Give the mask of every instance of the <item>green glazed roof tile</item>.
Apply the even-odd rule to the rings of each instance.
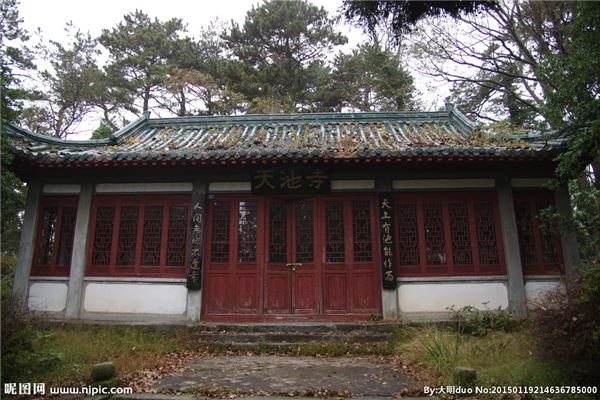
[[[452,105],[447,105],[447,110],[438,112],[391,112],[294,114],[164,118],[150,119],[148,114],[115,133],[109,139],[68,141],[45,136],[17,127],[9,126],[8,132],[13,137],[16,153],[26,159],[54,162],[91,161],[142,161],[218,159],[285,158],[327,157],[341,158],[435,156],[542,156],[555,153],[563,144],[560,140],[546,141],[539,135],[519,136],[498,141],[487,140],[482,143],[474,133],[476,126]]]

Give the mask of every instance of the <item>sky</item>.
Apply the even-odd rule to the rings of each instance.
[[[137,9],[142,10],[152,17],[157,17],[162,20],[173,18],[180,18],[187,24],[189,33],[193,35],[202,27],[217,19],[226,22],[233,20],[243,23],[246,12],[255,4],[259,4],[258,0],[224,0],[218,1],[194,0],[108,0],[100,1],[54,0],[50,1],[38,0],[20,0],[20,14],[24,21],[24,27],[30,31],[34,31],[38,26],[42,29],[45,38],[55,40],[65,37],[64,32],[65,24],[70,21],[77,27],[83,31],[88,31],[94,36],[100,35],[102,28],[111,28],[121,21],[124,15]],[[342,0],[309,0],[314,4],[324,7],[331,15],[336,15],[338,8],[342,5]],[[351,28],[348,24],[341,27],[345,34],[349,34],[351,45],[360,41],[360,30]]]
[[[75,27],[85,32],[89,31],[93,36],[98,36],[103,28],[111,28],[121,21],[124,15],[137,9],[142,10],[150,16],[165,20],[175,17],[180,18],[187,24],[188,33],[193,36],[204,26],[217,19],[226,22],[233,20],[243,23],[246,12],[259,0],[222,0],[218,1],[202,0],[109,0],[96,1],[75,0],[20,0],[19,10],[24,28],[31,32],[41,28],[43,41],[54,40],[62,42],[67,38],[64,29],[67,22],[72,21]],[[423,111],[438,109],[443,103],[443,99],[448,93],[448,88],[431,82],[429,78],[422,76],[417,69],[411,66],[409,61],[408,67],[415,80],[415,87],[422,93]],[[354,47],[364,39],[360,29],[353,27],[346,23],[342,23],[337,27],[348,37],[349,43],[344,47],[346,51]],[[336,15],[343,0],[309,0],[314,4],[322,6],[332,15]]]

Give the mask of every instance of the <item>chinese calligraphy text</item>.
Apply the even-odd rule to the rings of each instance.
[[[190,263],[188,269],[187,284],[187,288],[191,290],[197,290],[201,289],[202,269],[202,264],[203,262],[202,255],[204,224],[205,196],[205,192],[198,192],[194,191],[192,195],[192,213]]]
[[[396,289],[397,285],[394,250],[394,235],[395,235],[393,214],[394,210],[393,205],[393,194],[388,192],[384,192],[379,194],[378,200],[379,224],[380,229],[382,273],[382,285],[384,289]]]
[[[252,193],[256,194],[301,193],[311,194],[314,193],[327,193],[331,191],[330,176],[330,172],[328,168],[321,166],[307,166],[303,167],[291,167],[287,168],[277,167],[268,167],[257,169],[252,172]]]

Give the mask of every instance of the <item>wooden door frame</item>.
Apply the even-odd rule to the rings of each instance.
[[[206,266],[203,270],[203,280],[201,320],[206,321],[234,322],[285,321],[338,321],[367,320],[371,315],[351,313],[343,314],[325,313],[324,301],[325,245],[325,231],[324,208],[326,200],[333,199],[339,200],[361,198],[369,201],[370,207],[371,239],[373,250],[373,258],[371,262],[374,268],[377,287],[376,305],[377,313],[381,313],[382,307],[381,295],[382,291],[381,283],[380,252],[378,242],[377,205],[376,192],[354,192],[350,193],[333,193],[318,195],[255,195],[248,193],[224,194],[212,194],[207,202],[206,229],[204,248]],[[313,224],[313,230],[316,236],[313,244],[314,260],[316,270],[317,299],[316,297],[318,314],[298,314],[286,315],[265,313],[265,283],[268,245],[267,241],[268,217],[268,203],[269,199],[280,199],[286,201],[295,201],[303,199],[314,199]],[[211,253],[213,214],[213,201],[233,201],[257,201],[258,218],[257,223],[257,265],[256,272],[259,280],[257,284],[258,298],[258,313],[254,314],[231,313],[215,314],[206,314],[207,297],[206,283]],[[237,252],[238,242],[231,240],[230,246],[236,246],[236,250],[230,249],[229,262],[235,261],[234,257]],[[237,227],[231,219],[229,228],[235,231],[230,234],[230,238],[237,238]],[[352,254],[352,243],[345,243],[345,250],[349,258]],[[352,229],[351,220],[347,221],[344,216],[346,229]],[[230,273],[234,273],[237,263],[230,267]],[[353,263],[346,263],[348,268],[352,268]],[[232,205],[231,216],[235,212]],[[346,271],[347,275],[353,272]],[[288,229],[292,229],[290,223]]]

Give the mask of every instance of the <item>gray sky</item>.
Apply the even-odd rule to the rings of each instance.
[[[99,35],[103,28],[111,28],[121,21],[123,16],[129,12],[140,9],[149,15],[164,20],[176,17],[182,19],[188,26],[189,33],[193,35],[206,25],[217,18],[223,21],[235,20],[242,23],[246,13],[254,4],[259,4],[258,0],[232,0],[210,1],[197,0],[193,1],[185,0],[107,0],[101,1],[69,0],[21,0],[20,11],[21,16],[24,20],[24,25],[28,30],[33,31],[38,27],[42,28],[45,39],[58,39],[64,37],[64,27],[67,22],[72,21],[74,25],[83,31],[88,31],[94,36]],[[341,0],[311,0],[311,3],[324,7],[331,15],[335,15],[342,2]],[[354,42],[360,41],[360,32],[356,29],[352,35],[349,26],[341,26],[342,30],[351,36]]]

